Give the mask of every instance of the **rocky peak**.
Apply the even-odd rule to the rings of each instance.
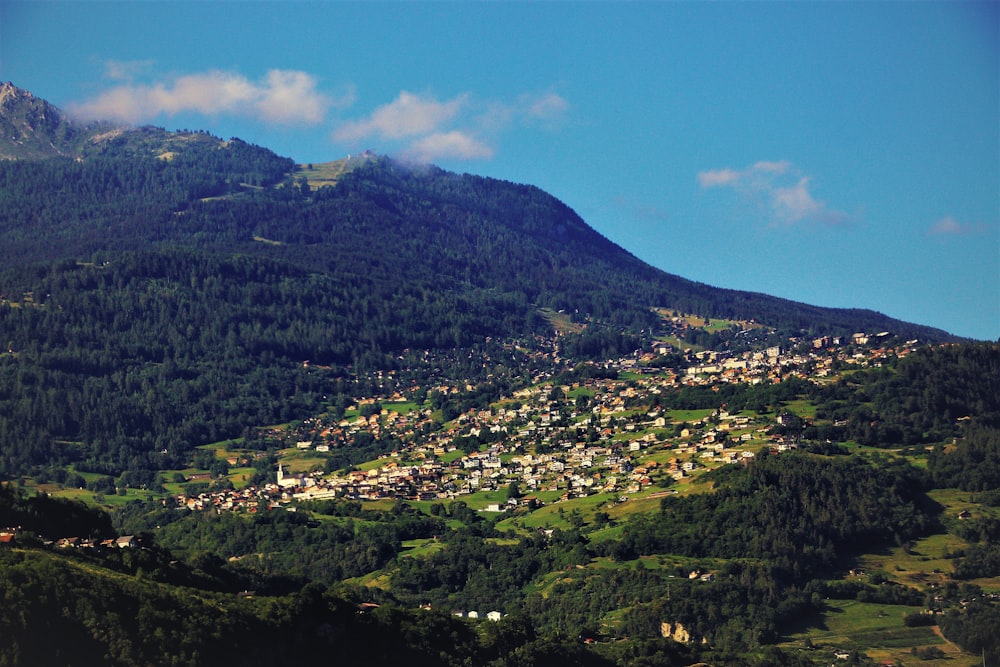
[[[32,159],[75,154],[76,129],[70,119],[55,106],[10,82],[2,82],[0,86],[0,158],[11,159]]]

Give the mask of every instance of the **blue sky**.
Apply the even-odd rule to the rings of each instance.
[[[466,172],[537,185],[563,200],[605,236],[657,267],[707,284],[756,291],[823,306],[867,308],[978,339],[1000,339],[1000,4],[968,2],[720,2],[352,3],[330,2],[22,2],[0,1],[0,80],[8,80],[73,113],[239,137],[303,162],[324,162],[366,149]]]

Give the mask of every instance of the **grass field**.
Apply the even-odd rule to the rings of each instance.
[[[692,423],[697,422],[711,415],[714,410],[710,409],[700,409],[696,410],[672,410],[668,412],[669,419],[676,423]]]
[[[397,402],[384,402],[381,404],[384,409],[404,415],[412,411],[420,410],[422,408],[418,404],[412,401],[401,401]]]
[[[576,498],[560,502],[553,502],[561,495],[561,491],[541,492],[532,494],[546,505],[528,514],[502,520],[498,524],[498,529],[511,528],[531,531],[541,528],[548,528],[566,530],[574,527],[571,517],[576,513],[584,524],[592,522],[594,513],[599,510],[607,511],[612,495],[604,493],[600,493],[581,498]]]
[[[402,542],[403,550],[400,557],[415,557],[419,558],[424,557],[441,550],[445,548],[445,544],[432,538],[422,539],[407,540]]]
[[[547,308],[543,308],[538,311],[552,326],[558,333],[579,333],[584,330],[584,325],[572,322],[570,315]]]
[[[506,488],[502,488],[494,491],[480,491],[460,498],[472,509],[477,510],[485,510],[490,504],[499,504],[502,506],[507,502],[508,493]]]
[[[813,628],[788,636],[784,648],[802,648],[807,637],[820,655],[832,654],[834,650],[861,651],[875,661],[890,660],[908,665],[917,660],[911,652],[915,649],[936,647],[947,656],[942,660],[918,660],[919,664],[929,667],[972,667],[979,664],[976,657],[965,654],[941,637],[933,627],[906,627],[903,623],[903,616],[914,611],[914,607],[865,603],[849,600],[827,600],[822,614],[813,620]]]
[[[805,419],[815,419],[816,413],[816,406],[807,400],[803,399],[791,401],[784,406],[785,410]]]
[[[303,473],[312,471],[318,468],[322,470],[326,462],[325,458],[317,455],[311,451],[302,451],[290,449],[288,450],[281,450],[281,462],[285,471],[289,473]]]
[[[315,163],[304,165],[298,165],[295,177],[304,177],[311,188],[335,185],[339,177],[348,172],[356,166],[358,160],[343,159],[325,163]]]

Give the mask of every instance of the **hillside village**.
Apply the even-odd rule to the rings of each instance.
[[[713,386],[723,383],[778,383],[793,377],[821,383],[843,368],[878,366],[886,356],[904,356],[917,347],[917,341],[900,342],[886,334],[857,334],[847,341],[828,337],[741,353],[706,351],[687,354],[689,366],[682,372],[658,369],[649,364],[668,349],[662,347],[605,364],[619,379],[592,378],[559,386],[546,377],[486,409],[469,411],[439,429],[429,408],[398,411],[391,408],[402,396],[370,397],[358,402],[356,416],[334,421],[324,417],[307,420],[297,430],[272,430],[271,437],[284,439],[285,449],[320,456],[352,442],[360,432],[377,439],[392,436],[403,444],[388,456],[367,466],[329,474],[319,471],[292,474],[279,462],[275,482],[175,497],[177,507],[197,510],[257,512],[262,507],[292,506],[297,501],[343,498],[351,500],[397,499],[431,501],[449,500],[482,491],[510,488],[506,503],[491,503],[485,511],[499,512],[540,505],[539,493],[550,503],[598,493],[616,494],[620,501],[639,493],[671,493],[673,485],[707,469],[750,461],[764,448],[781,451],[797,447],[801,419],[787,412],[770,417],[729,413],[723,405],[688,421],[673,419],[668,411],[653,407],[657,395],[686,386]],[[440,386],[435,391],[457,394],[459,387]]]

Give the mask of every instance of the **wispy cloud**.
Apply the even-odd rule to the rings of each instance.
[[[429,96],[421,96],[403,90],[393,102],[380,106],[366,119],[344,123],[334,133],[334,138],[339,141],[348,141],[372,137],[397,139],[434,132],[443,125],[454,118],[468,99],[468,95],[460,95],[448,101],[441,102]]]
[[[699,185],[705,189],[724,187],[733,189],[747,197],[763,210],[773,224],[792,225],[802,222],[817,222],[834,225],[845,223],[848,219],[847,214],[831,208],[815,198],[810,190],[811,177],[804,175],[789,161],[760,161],[746,168],[738,170],[730,168],[703,171],[698,174]]]
[[[121,61],[112,60],[101,62],[109,88],[90,98],[67,106],[67,111],[80,118],[90,120],[106,120],[137,124],[182,114],[251,118],[271,125],[316,125],[329,122],[331,108],[346,109],[357,101],[354,86],[346,86],[338,96],[321,91],[316,77],[306,71],[273,69],[255,80],[233,71],[215,70],[156,77],[152,74],[157,63],[150,60]],[[430,162],[438,159],[461,160],[488,160],[494,157],[503,134],[515,128],[555,128],[569,111],[568,101],[555,92],[526,93],[509,100],[481,99],[466,91],[444,99],[431,94],[403,90],[392,100],[375,107],[367,116],[343,117],[333,122],[330,135],[335,142],[348,145],[348,149],[371,148],[415,161]]]
[[[481,159],[489,159],[493,157],[494,151],[491,147],[458,130],[444,133],[435,133],[416,140],[403,154],[405,158],[420,162],[429,162],[439,158],[464,160]]]
[[[526,117],[535,119],[549,121],[561,119],[567,111],[569,106],[567,101],[556,93],[551,92],[541,95],[522,95],[519,99],[519,107]]]
[[[253,117],[266,122],[285,125],[315,124],[324,120],[328,109],[333,105],[343,106],[353,102],[353,91],[348,91],[338,99],[319,93],[315,77],[303,71],[272,69],[261,80],[253,81],[240,74],[218,70],[178,76],[171,79],[150,84],[133,83],[131,79],[149,65],[143,62],[123,63],[118,61],[106,63],[108,77],[129,82],[114,87],[87,101],[69,106],[69,112],[84,118],[122,121],[133,123],[148,121],[165,114],[169,116],[186,112]]]
[[[952,216],[948,215],[937,221],[929,230],[930,235],[961,236],[970,235],[981,233],[985,230],[985,225],[981,224],[963,223],[959,222]]]
[[[141,60],[129,61],[109,60],[104,63],[105,74],[109,79],[117,81],[132,81],[138,76],[149,70],[156,62],[152,60]]]
[[[700,185],[704,188],[732,185],[738,182],[741,177],[741,173],[732,169],[727,168],[723,169],[699,172],[698,177]]]
[[[443,101],[428,93],[420,94],[402,90],[394,101],[379,106],[367,117],[343,122],[332,134],[333,140],[343,143],[372,140],[388,144],[388,148],[411,160],[429,162],[438,159],[478,160],[491,159],[496,151],[495,145],[500,134],[516,124],[546,123],[550,125],[560,120],[568,110],[568,102],[557,94],[522,95],[514,102],[482,101],[465,92]]]

